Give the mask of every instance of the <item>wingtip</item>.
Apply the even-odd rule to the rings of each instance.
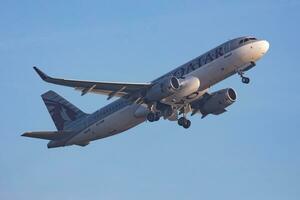
[[[26,132],[21,135],[21,136],[26,137],[28,136],[28,132]]]
[[[33,66],[33,68],[36,72],[41,78],[43,80],[47,80],[49,77],[43,72],[38,68],[35,66]]]

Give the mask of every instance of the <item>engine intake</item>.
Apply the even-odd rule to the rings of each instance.
[[[232,88],[228,88],[227,91],[227,95],[230,100],[234,102],[235,101],[237,97],[236,93]]]
[[[170,82],[170,86],[171,84],[172,88],[176,90],[180,88],[180,84],[179,80],[175,77],[171,77]]]

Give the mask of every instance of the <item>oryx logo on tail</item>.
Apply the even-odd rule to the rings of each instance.
[[[65,130],[68,125],[74,121],[78,120],[77,119],[85,114],[80,110],[63,98],[54,92],[52,91],[48,91],[42,95],[43,100],[54,122],[57,129],[58,130]]]

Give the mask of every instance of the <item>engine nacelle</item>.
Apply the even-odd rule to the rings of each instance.
[[[191,76],[179,80],[180,82],[180,88],[177,90],[178,91],[171,96],[170,95],[170,99],[174,100],[179,101],[183,98],[189,95],[195,93],[193,92],[197,92],[200,86],[200,81],[197,77]]]
[[[145,118],[150,111],[147,107],[148,106],[143,104],[139,106],[138,106],[134,113],[134,116],[137,118]]]
[[[145,97],[146,100],[151,101],[157,101],[169,96],[175,93],[180,87],[180,82],[177,78],[173,76],[174,77],[167,77],[160,82],[154,85],[147,93]]]
[[[159,83],[158,83],[151,88],[147,93],[145,99],[149,101],[160,101],[160,100],[168,97],[173,95],[183,97],[188,95],[196,91],[197,91],[200,86],[200,81],[198,78],[194,77],[188,77],[184,79],[179,79],[173,76],[174,77],[168,77],[164,79]]]
[[[234,103],[237,97],[236,92],[231,88],[226,88],[228,89],[223,89],[213,93],[211,95],[206,101],[202,102],[202,104],[199,108],[201,113],[205,116],[208,114],[213,114],[217,115],[222,113],[226,111],[225,108],[229,106]]]

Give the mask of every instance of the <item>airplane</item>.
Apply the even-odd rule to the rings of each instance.
[[[118,99],[91,114],[85,113],[75,106],[53,91],[49,91],[41,95],[42,98],[52,118],[57,129],[56,131],[45,131],[25,132],[22,136],[48,140],[47,148],[61,147],[73,145],[86,146],[92,141],[118,134],[136,126],[146,121],[153,122],[157,121],[162,118],[172,121],[177,121],[178,125],[187,129],[191,126],[191,122],[187,117],[190,112],[192,116],[199,113],[203,118],[210,114],[217,115],[224,113],[227,107],[231,105],[236,101],[237,97],[235,90],[231,88],[227,88],[210,93],[208,91],[210,87],[223,80],[235,74],[239,75],[243,83],[249,84],[250,80],[244,73],[255,66],[256,62],[264,56],[269,48],[269,41],[260,39],[250,36],[236,38],[228,41],[184,64],[156,79],[147,83],[132,83],[88,81],[54,78],[49,76],[36,67],[34,69],[43,81],[54,84],[71,87],[81,92],[81,96],[91,93],[106,95],[108,100],[114,97],[118,97]]]

